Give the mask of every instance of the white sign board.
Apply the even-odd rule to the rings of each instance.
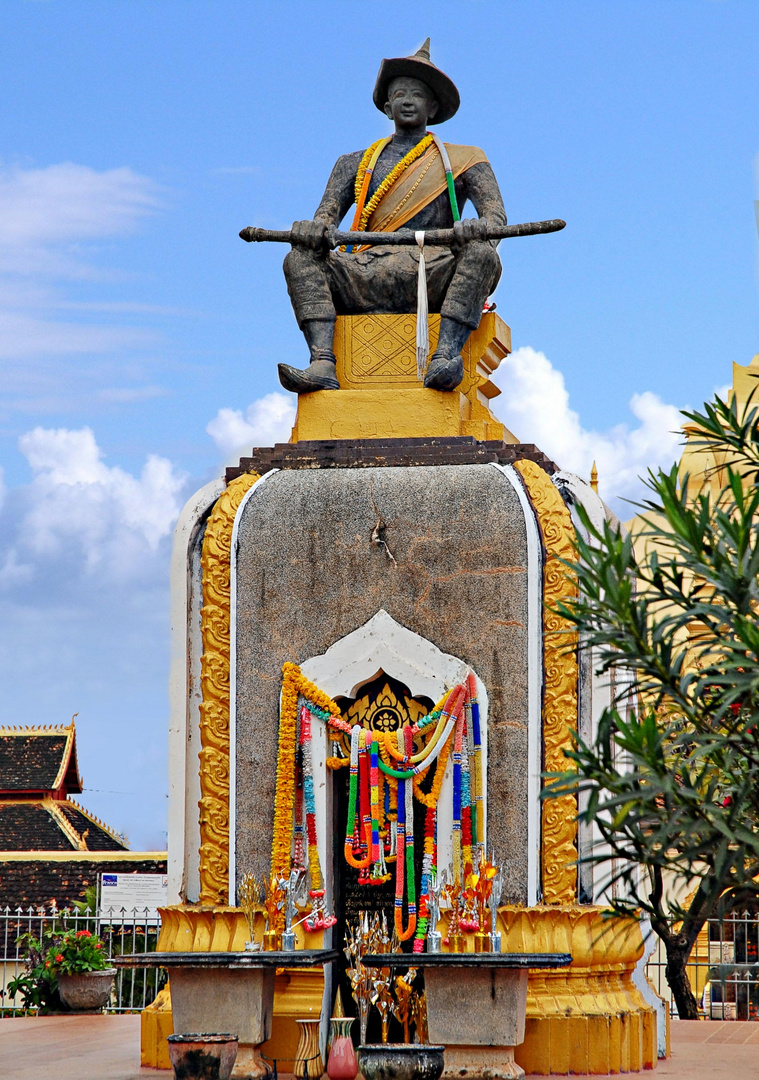
[[[168,904],[168,877],[162,874],[112,873],[103,872],[101,876],[100,889],[100,920],[107,922],[111,919],[124,918],[158,918],[157,908]]]

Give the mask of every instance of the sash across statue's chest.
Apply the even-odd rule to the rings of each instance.
[[[459,219],[458,201],[454,181],[474,165],[488,160],[479,148],[445,144],[429,133],[419,144],[404,155],[389,140],[379,140],[366,151],[356,177],[356,211],[352,227],[354,231],[395,231],[412,221],[415,227],[430,228],[449,225]],[[431,212],[424,215],[425,221],[414,221],[427,207]],[[444,195],[438,206],[432,206]],[[354,252],[363,248],[347,248]]]

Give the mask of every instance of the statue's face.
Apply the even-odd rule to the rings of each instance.
[[[411,77],[401,76],[391,82],[388,89],[388,100],[384,108],[387,116],[395,122],[397,128],[406,129],[425,127],[438,111],[438,103],[431,90],[423,81]]]

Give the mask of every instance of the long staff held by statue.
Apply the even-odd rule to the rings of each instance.
[[[424,380],[428,365],[429,343],[426,276],[424,257],[424,245],[452,246],[460,238],[456,228],[436,229],[420,231],[405,229],[389,232],[368,232],[340,231],[332,224],[325,231],[325,245],[332,249],[343,246],[354,247],[381,245],[418,245],[420,251],[418,283],[416,351],[417,355],[417,372],[420,382]],[[567,223],[559,218],[544,221],[481,229],[480,238],[487,241],[561,231]],[[294,233],[290,230],[268,230],[251,226],[240,231],[239,236],[247,242],[272,242],[293,243]]]
[[[333,249],[341,246],[384,245],[412,245],[417,243],[415,230],[402,229],[392,232],[363,232],[341,231],[334,226],[329,226],[326,233],[326,245]],[[523,223],[498,227],[488,227],[483,239],[496,240],[561,231],[567,223],[559,218],[544,221]],[[293,243],[293,234],[291,230],[270,230],[251,226],[240,230],[239,237],[248,242],[270,242]],[[457,240],[457,232],[452,228],[425,230],[424,235],[424,244],[450,246]]]

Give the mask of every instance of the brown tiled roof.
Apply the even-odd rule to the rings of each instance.
[[[17,801],[0,801],[0,852],[43,851],[110,851],[127,850],[127,844],[104,824],[73,802],[48,799]]]
[[[72,852],[51,857],[5,858],[0,852],[0,909],[48,906],[53,900],[59,908],[68,907],[75,901],[81,901],[87,888],[96,884],[100,872],[117,873],[166,873],[167,865],[165,853],[150,852],[119,855],[115,853],[88,856]]]
[[[0,802],[0,851],[69,851],[76,849],[69,836],[62,831],[60,823],[49,809],[51,800],[37,801],[29,801],[20,802]]]
[[[77,767],[75,730],[73,720],[70,725],[61,727],[21,728],[0,727],[0,792],[14,793],[21,792],[46,792],[65,788],[66,792],[79,793],[82,789]]]
[[[58,808],[82,838],[87,850],[95,851],[126,850],[128,846],[124,840],[102,822],[71,800],[56,804]]]

